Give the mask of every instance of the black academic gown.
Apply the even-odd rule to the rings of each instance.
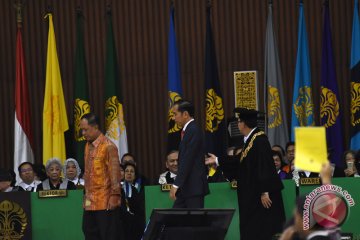
[[[220,168],[223,164],[228,169],[230,165],[237,170],[237,189],[240,220],[240,230],[241,240],[265,240],[269,239],[276,233],[281,232],[283,224],[285,220],[285,216],[281,192],[283,185],[276,171],[272,156],[271,147],[266,134],[258,135],[252,140],[254,135],[260,133],[259,129],[255,129],[248,139],[244,146],[243,152],[248,152],[241,162],[238,155],[226,160],[219,159],[220,163]],[[268,209],[264,208],[261,202],[261,193],[268,192],[273,205]]]

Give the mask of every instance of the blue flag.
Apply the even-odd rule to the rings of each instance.
[[[170,11],[169,33],[168,36],[168,91],[169,95],[168,106],[169,104],[168,113],[168,121],[169,125],[168,130],[168,153],[172,150],[177,150],[181,139],[181,127],[176,124],[173,119],[173,115],[171,110],[174,103],[182,98],[182,89],[181,80],[180,67],[179,56],[176,41],[176,36],[174,24],[174,8],[171,4]]]
[[[314,106],[312,98],[311,79],[310,62],[308,44],[305,19],[303,8],[303,3],[300,3],[299,10],[299,18],[298,41],[297,57],[296,66],[294,87],[293,98],[292,113],[291,126],[291,138],[294,142],[294,127],[299,126],[310,126],[314,125],[313,115],[314,113]]]
[[[360,43],[360,24],[358,12],[358,0],[354,0],[354,8],[353,23],[352,34],[351,57],[351,88],[350,86],[351,94],[351,106],[350,110],[351,118],[351,143],[350,148],[354,150],[360,150]]]
[[[211,7],[207,7],[206,35],[205,62],[205,101],[206,105],[205,108],[206,116],[205,133],[206,151],[214,154],[219,157],[223,157],[225,153],[226,142],[226,133],[224,121],[224,113],[222,96],[220,88],[217,64],[215,48],[212,31],[211,22]]]
[[[343,146],[341,124],[341,111],[339,103],[339,93],[336,78],[333,49],[332,48],[332,44],[330,23],[329,8],[328,1],[325,1],[324,8],[323,37],[321,75],[320,109],[320,117],[321,125],[326,128],[326,132],[327,146],[333,150],[331,157],[331,161],[337,165],[342,165]]]

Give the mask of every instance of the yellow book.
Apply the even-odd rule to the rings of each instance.
[[[320,172],[322,165],[328,161],[327,154],[326,134],[325,127],[296,127],[295,130],[295,145],[296,143],[295,152],[295,167],[302,170],[314,172]]]

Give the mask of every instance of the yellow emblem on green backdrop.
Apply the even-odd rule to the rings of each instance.
[[[85,114],[90,113],[91,109],[89,103],[86,101],[79,98],[77,98],[75,99],[74,112],[74,136],[76,141],[84,141],[85,139],[82,135],[80,128],[80,123],[81,119]]]
[[[123,112],[123,107],[121,103],[118,100],[116,96],[112,96],[106,100],[105,107],[105,118],[106,134],[111,138],[117,140],[121,137],[120,136],[125,129],[125,126]],[[119,129],[120,131],[117,130]]]

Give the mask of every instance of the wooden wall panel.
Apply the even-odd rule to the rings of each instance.
[[[60,1],[48,0],[26,0],[24,12],[23,35],[28,80],[30,84],[32,122],[35,140],[35,153],[37,162],[42,162],[42,113],[44,93],[48,24],[44,17],[49,8],[53,11],[57,46],[69,121],[72,124],[72,116],[75,42],[76,34],[76,10],[79,6],[85,16],[85,49],[89,80],[90,102],[95,113],[99,114],[103,124],[105,54],[106,46],[106,10],[111,8],[120,74],[123,85],[122,89],[129,145],[129,149],[137,158],[140,170],[151,179],[156,177],[164,168],[167,125],[167,46],[170,0],[64,0]],[[230,117],[234,106],[233,87],[233,72],[240,70],[258,70],[259,90],[261,100],[260,110],[264,110],[262,98],[264,89],[263,82],[265,33],[267,14],[267,0],[212,0],[212,21],[221,86],[224,98],[226,117]],[[206,8],[207,0],[174,0],[175,8],[175,24],[181,64],[184,97],[192,100],[196,107],[196,117],[200,124],[204,124],[204,71]],[[13,139],[16,21],[13,0],[1,0],[0,5],[0,105],[0,124],[2,128],[0,142],[1,167],[11,167],[13,159]],[[330,0],[330,9],[337,76],[341,97],[341,106],[344,110],[345,144],[349,144],[349,66],[353,1]],[[292,96],[297,47],[298,9],[299,0],[273,0],[274,25],[278,42],[285,91],[288,121],[290,122]],[[311,58],[311,68],[316,111],[319,111],[319,96],[320,80],[323,1],[304,0],[305,12]],[[316,122],[319,118],[317,113]]]

